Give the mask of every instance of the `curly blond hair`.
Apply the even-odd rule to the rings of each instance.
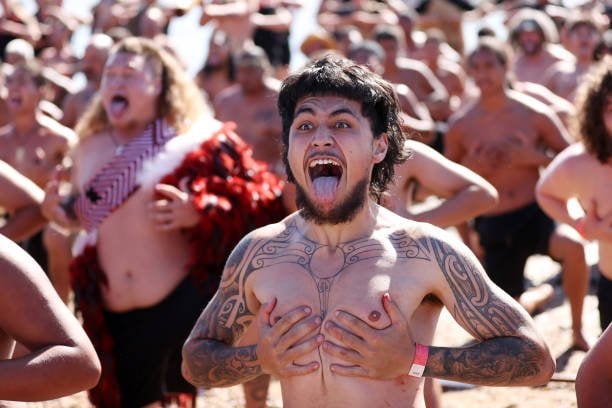
[[[201,92],[193,80],[188,77],[178,60],[170,53],[149,39],[140,37],[128,37],[117,43],[112,50],[109,58],[119,53],[125,53],[145,56],[146,62],[152,66],[161,78],[162,88],[158,103],[158,116],[164,118],[170,126],[174,127],[179,134],[188,130],[201,116],[210,112]],[[110,128],[109,121],[100,96],[96,95],[88,108],[76,125],[75,130],[81,140]]]

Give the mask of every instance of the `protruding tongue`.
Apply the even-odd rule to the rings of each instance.
[[[318,177],[313,180],[314,191],[315,195],[318,199],[326,201],[330,201],[334,199],[338,185],[339,178],[335,177],[327,176],[321,176],[323,177]]]
[[[114,98],[111,103],[110,106],[110,110],[112,115],[115,116],[119,116],[126,110],[128,105],[126,100],[122,98]]]

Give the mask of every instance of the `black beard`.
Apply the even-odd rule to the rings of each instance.
[[[351,221],[365,204],[368,190],[369,180],[365,178],[359,181],[344,201],[335,206],[327,213],[322,213],[308,197],[303,188],[296,182],[296,206],[300,211],[300,215],[307,221],[311,221],[318,225],[326,224],[335,225]]]

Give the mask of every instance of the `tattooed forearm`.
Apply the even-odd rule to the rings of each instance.
[[[481,385],[497,386],[520,385],[533,385],[534,379],[541,378],[543,355],[542,348],[529,339],[514,337],[499,337],[494,339],[487,340],[468,348],[453,348],[431,347],[424,375],[439,378]]]
[[[187,343],[183,350],[183,360],[187,367],[186,379],[194,385],[200,387],[227,387],[248,381],[262,374],[261,367],[257,361],[255,346],[237,347],[230,347],[216,340],[203,340],[196,343]]]

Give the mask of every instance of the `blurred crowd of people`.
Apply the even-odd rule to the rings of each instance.
[[[18,0],[0,0],[0,158],[1,234],[20,244],[41,266],[66,305],[88,308],[77,279],[94,279],[72,267],[92,241],[80,232],[96,230],[98,255],[107,277],[96,276],[104,316],[117,343],[121,325],[136,325],[119,315],[155,307],[170,298],[203,256],[194,255],[194,243],[220,246],[225,257],[240,237],[256,226],[296,210],[293,185],[287,182],[281,152],[282,122],[276,106],[282,80],[290,73],[292,53],[302,52],[310,61],[334,52],[365,66],[394,85],[402,110],[403,130],[410,135],[411,150],[446,168],[461,164],[465,180],[446,185],[410,168],[410,159],[382,203],[399,214],[446,227],[455,226],[464,242],[477,254],[493,281],[533,314],[545,308],[555,289],[550,284],[534,285],[523,275],[528,256],[544,253],[562,265],[562,286],[571,308],[572,346],[588,352],[592,342],[583,332],[583,306],[592,274],[584,251],[588,241],[599,241],[598,300],[602,333],[612,320],[611,197],[612,95],[610,78],[612,63],[612,7],[604,1],[584,1],[569,5],[560,0],[469,1],[465,0],[320,0],[315,27],[294,50],[289,44],[296,10],[304,5],[301,0],[215,0],[209,1],[99,0],[87,18],[71,14],[60,0],[37,0],[34,15]],[[126,157],[136,137],[160,119],[159,137],[166,138],[166,124],[179,134],[222,132],[227,140],[214,154],[227,154],[241,166],[234,179],[256,177],[258,185],[250,198],[259,207],[235,204],[218,199],[211,181],[196,182],[234,169],[215,168],[204,176],[190,174],[145,189],[139,181],[95,223],[73,193],[90,197],[90,207],[106,199],[90,180],[117,156]],[[200,24],[212,26],[206,59],[193,79],[186,74],[187,62],[174,50],[167,31],[174,18],[200,9]],[[481,185],[480,206],[426,216],[413,207],[436,195],[441,201],[460,200],[473,185]],[[559,154],[577,143],[596,158],[592,167],[566,170],[548,167]],[[174,354],[219,281],[211,279],[203,302],[194,302],[173,346]],[[266,379],[244,384],[247,406],[263,406],[267,384]],[[206,224],[218,206],[225,217],[259,217],[256,222]],[[73,48],[72,37],[78,27],[90,27],[90,35],[82,56]],[[476,45],[468,49],[463,31],[468,20],[478,27]],[[504,15],[503,28],[476,24],[494,13]],[[577,199],[583,214],[566,213],[567,201]],[[118,386],[125,397],[127,387],[145,387],[120,377]],[[180,157],[195,149],[207,139],[197,139]],[[142,151],[153,158],[158,153],[154,145]],[[134,395],[133,406],[151,402]],[[265,218],[258,214],[274,209],[279,214]],[[158,177],[171,175],[173,168],[167,165]],[[142,226],[152,218],[156,233]],[[196,226],[212,236],[188,232]],[[122,209],[137,200],[142,207]],[[217,270],[224,258],[206,268]],[[586,121],[601,123],[599,128],[587,126]],[[15,356],[28,353],[17,345]],[[568,184],[569,173],[576,177],[575,184]],[[491,185],[498,193],[483,194]],[[135,252],[125,261],[123,251]],[[134,35],[144,43],[130,43]],[[175,363],[173,354],[164,365]],[[116,362],[119,370],[129,363]]]

